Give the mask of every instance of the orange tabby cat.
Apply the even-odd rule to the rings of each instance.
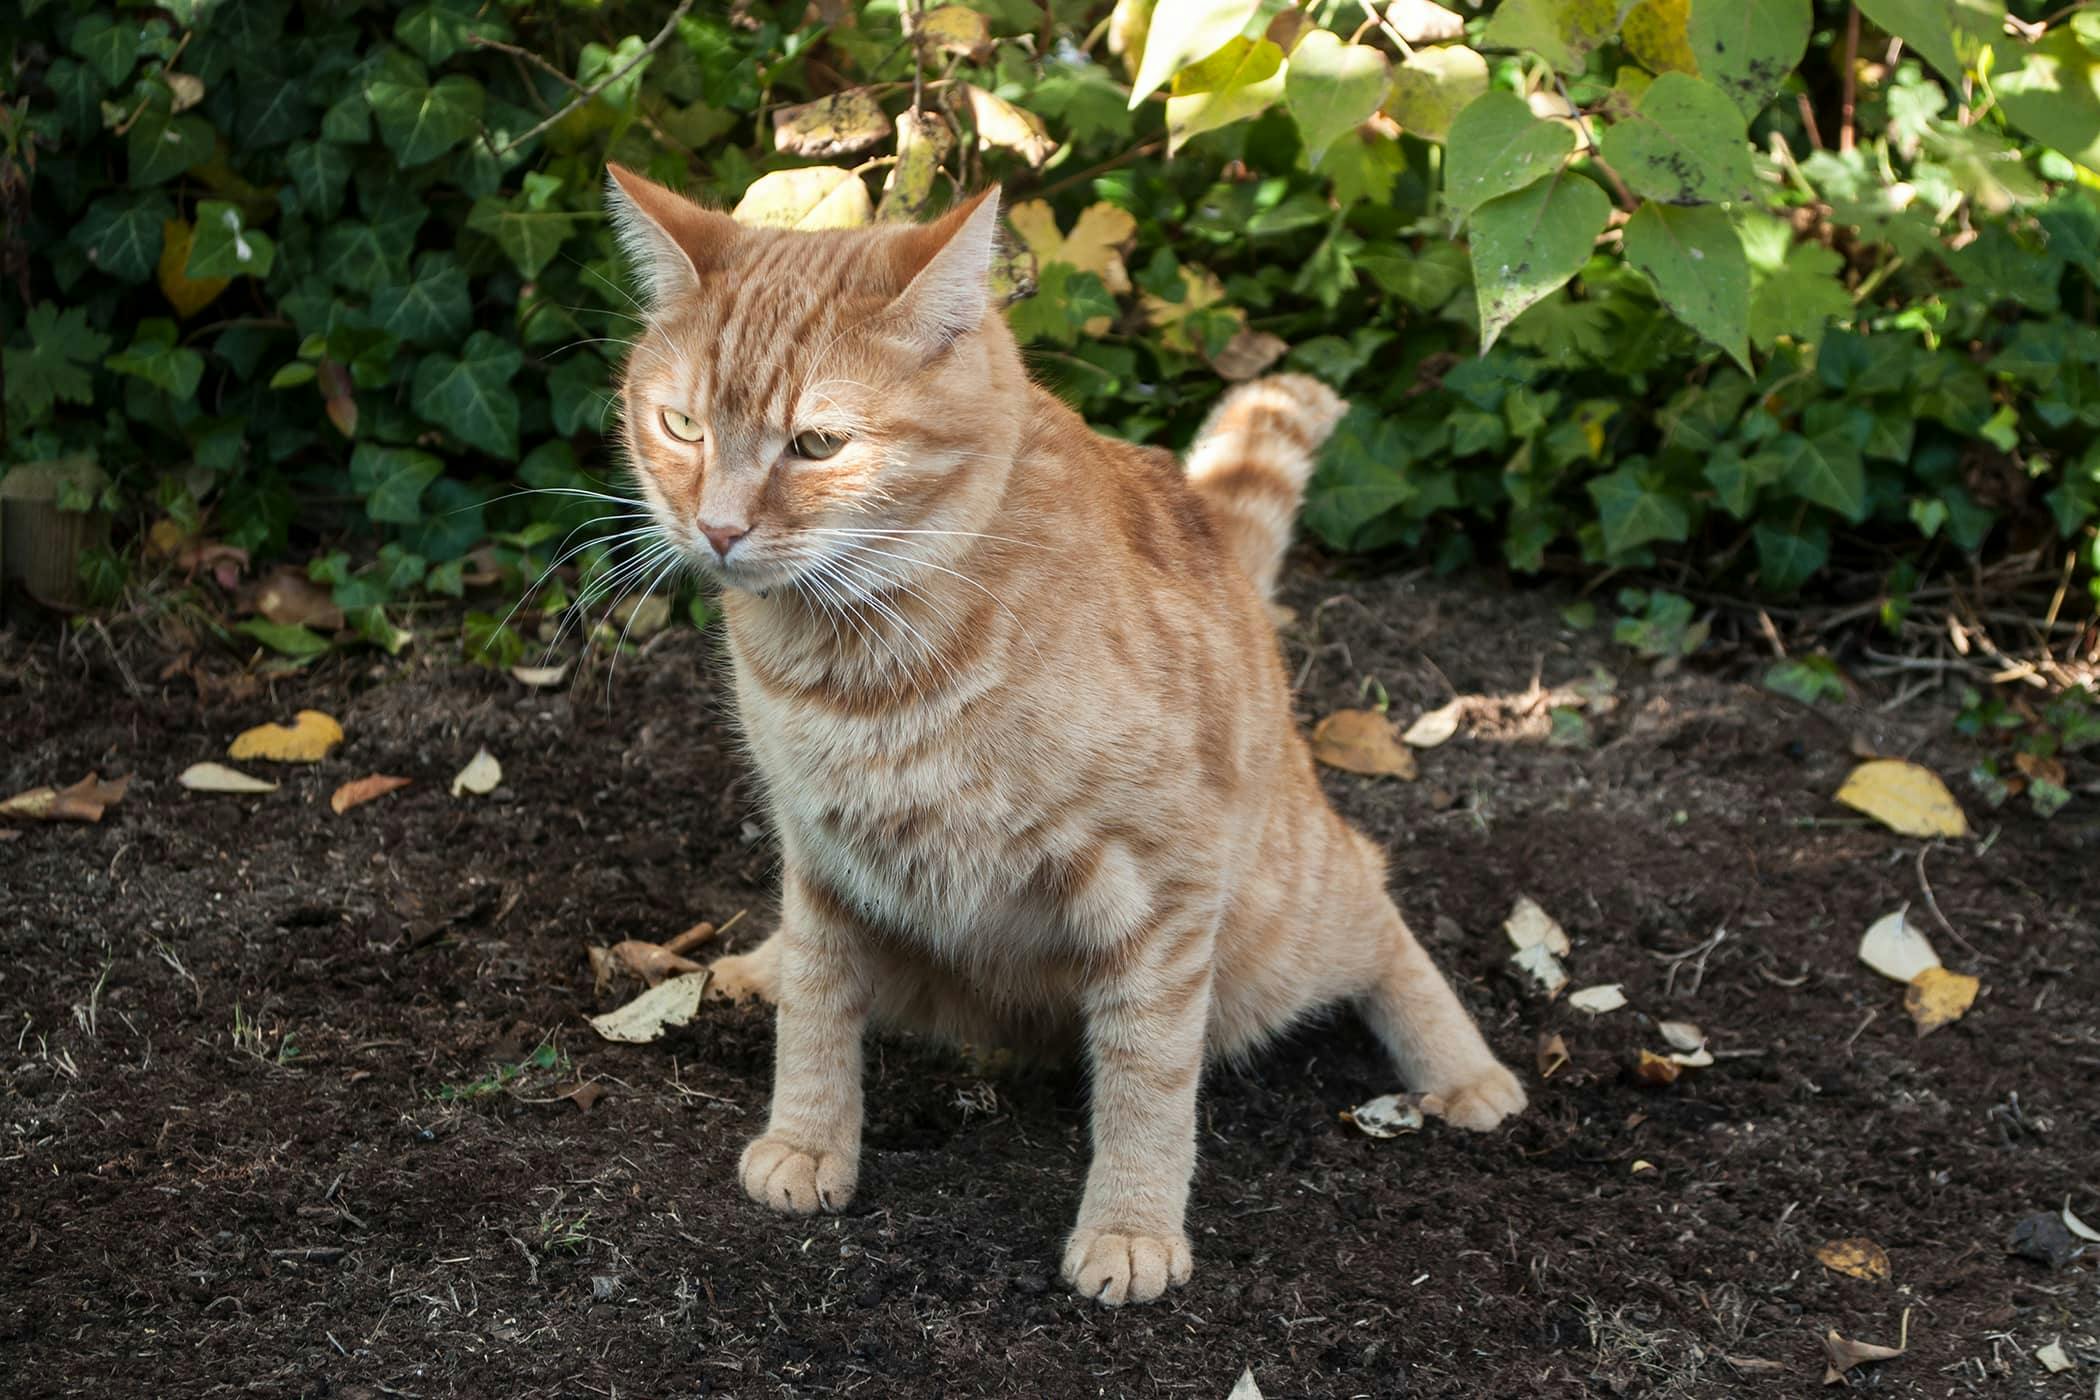
[[[1413,1087],[1442,1095],[1450,1122],[1486,1131],[1526,1102],[1388,898],[1382,854],[1328,806],[1294,717],[1266,603],[1313,455],[1344,406],[1316,381],[1285,375],[1235,389],[1211,417],[1183,473],[1170,456],[1101,437],[1029,378],[988,290],[998,202],[987,193],[931,225],[806,233],[746,228],[615,166],[609,202],[651,299],[621,387],[625,444],[661,534],[720,578],[739,714],[785,856],[782,923],[759,949],[714,964],[717,989],[777,1000],[777,1066],[770,1122],[740,1161],[744,1190],[782,1212],[839,1211],[855,1193],[863,1117],[863,1034],[871,1019],[1016,1047],[1082,1045],[1092,1070],[1093,1159],[1062,1267],[1067,1283],[1106,1304],[1152,1300],[1191,1274],[1184,1218],[1194,1160],[1197,1089],[1205,1058],[1240,1056],[1321,1006],[1354,999]]]

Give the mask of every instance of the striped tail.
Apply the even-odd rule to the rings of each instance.
[[[1305,487],[1321,447],[1347,409],[1347,403],[1320,381],[1302,374],[1282,374],[1251,381],[1228,392],[1203,424],[1186,455],[1188,480],[1206,504],[1244,570],[1265,600],[1270,597]]]

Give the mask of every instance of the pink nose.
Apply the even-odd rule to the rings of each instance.
[[[724,525],[713,525],[701,520],[698,524],[699,531],[710,541],[719,557],[725,559],[732,546],[750,532],[747,526]]]

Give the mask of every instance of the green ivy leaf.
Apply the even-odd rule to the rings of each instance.
[[[383,139],[403,166],[422,165],[472,137],[482,114],[485,97],[480,83],[462,75],[448,75],[431,84],[422,65],[406,53],[391,49],[365,86],[364,92]]]
[[[1323,28],[1307,32],[1292,51],[1284,83],[1284,98],[1303,140],[1306,165],[1317,166],[1331,144],[1374,114],[1386,96],[1389,64],[1383,52],[1367,45],[1344,42],[1340,36]]]
[[[310,658],[328,652],[333,646],[331,640],[303,625],[275,623],[255,617],[234,625],[233,630],[253,638],[282,655],[297,658]]]
[[[366,500],[367,515],[375,522],[409,525],[422,519],[420,501],[428,485],[443,473],[443,464],[434,455],[416,450],[361,442],[353,452],[350,465],[351,489]]]
[[[1744,115],[1724,93],[1703,79],[1672,71],[1655,79],[1631,117],[1608,128],[1600,141],[1602,154],[1636,193],[1661,202],[1683,205],[1734,201],[1746,198],[1755,185]]]
[[[1834,661],[1825,654],[1779,661],[1766,670],[1762,682],[1765,688],[1810,706],[1823,699],[1842,701],[1847,693],[1842,675]]]
[[[1519,190],[1560,169],[1575,148],[1576,136],[1565,124],[1546,121],[1534,116],[1522,98],[1503,90],[1482,95],[1461,110],[1450,129],[1445,158],[1445,196],[1453,206],[1468,214],[1488,200]]]
[[[466,283],[466,275],[455,255],[445,252],[425,252],[416,259],[414,277],[382,286],[373,294],[372,311],[381,328],[392,335],[422,347],[454,343],[465,334],[472,318]]]
[[[488,331],[476,331],[466,342],[458,359],[442,353],[427,354],[417,366],[411,390],[411,405],[420,416],[442,427],[463,442],[504,460],[515,460],[518,449],[519,407],[517,396],[507,385],[524,363],[521,351]]]
[[[1132,111],[1182,69],[1222,48],[1227,41],[1240,34],[1259,7],[1259,0],[1159,0],[1153,8],[1127,106]]]
[[[1741,241],[1729,216],[1710,206],[1681,208],[1648,202],[1640,206],[1623,230],[1626,260],[1647,277],[1670,312],[1708,340],[1721,347],[1747,371],[1750,300],[1749,270]]]
[[[1800,64],[1813,28],[1813,0],[1691,0],[1687,35],[1700,75],[1718,87],[1735,103],[1746,119],[1755,116],[1782,80]]]
[[[144,379],[179,400],[188,400],[194,393],[204,370],[203,356],[197,351],[178,345],[176,323],[163,317],[140,321],[132,343],[126,349],[108,357],[104,362],[106,369]]]
[[[197,205],[194,233],[183,275],[193,280],[247,276],[259,278],[267,277],[275,261],[275,245],[267,235],[244,226],[242,206],[230,202],[204,201]]]
[[[99,102],[108,88],[92,66],[68,57],[61,57],[54,60],[45,71],[43,81],[52,91],[63,131],[76,139],[86,137],[99,129],[101,123]]]
[[[508,202],[498,196],[486,196],[476,201],[468,217],[468,227],[493,239],[512,262],[522,278],[535,279],[575,229],[579,218],[587,216],[575,211],[534,211],[526,205],[523,198]]]
[[[1271,41],[1235,37],[1200,62],[1175,74],[1167,107],[1168,149],[1170,156],[1193,136],[1256,115],[1287,93],[1282,49]]]
[[[1829,536],[1827,528],[1819,522],[1811,522],[1798,530],[1766,523],[1755,525],[1753,532],[1759,563],[1759,581],[1765,591],[1776,594],[1791,594],[1823,567],[1828,558]]]
[[[1598,511],[1606,547],[1615,557],[1644,544],[1657,541],[1683,542],[1689,536],[1690,518],[1682,500],[1648,483],[1645,473],[1630,463],[1613,472],[1590,480],[1585,486]]]
[[[302,210],[320,219],[332,220],[341,212],[346,187],[353,169],[352,157],[347,147],[326,141],[299,141],[290,146],[285,157],[286,169],[299,195]]]
[[[1486,62],[1477,52],[1461,44],[1418,48],[1393,70],[1393,93],[1386,104],[1388,114],[1414,136],[1432,142],[1445,142],[1459,113],[1488,91],[1489,76]]]
[[[175,205],[158,191],[109,193],[90,205],[68,240],[85,255],[88,261],[121,282],[142,283],[154,273],[162,248],[164,223],[175,218]]]
[[[1788,250],[1782,271],[1765,279],[1752,294],[1749,318],[1750,339],[1761,349],[1771,350],[1783,336],[1804,344],[1820,339],[1828,323],[1851,316],[1852,299],[1838,279],[1844,263],[1841,254],[1817,244],[1801,244]]]
[[[1441,310],[1472,280],[1467,251],[1450,242],[1434,241],[1415,252],[1399,247],[1359,255],[1355,262],[1387,291],[1418,310],[1433,313]]]
[[[24,413],[32,420],[40,418],[57,401],[85,404],[93,402],[91,372],[110,344],[109,338],[88,327],[86,309],[75,304],[61,311],[51,302],[41,302],[29,311],[23,327],[31,343],[25,348],[8,347],[0,357],[4,370],[9,411]]]
[[[212,129],[204,119],[193,114],[171,115],[165,91],[149,103],[129,130],[126,140],[130,184],[136,189],[154,185],[212,159],[216,142]]]
[[[1480,41],[1485,48],[1530,50],[1546,60],[1551,67],[1572,77],[1581,74],[1587,54],[1614,36],[1637,0],[1506,0],[1493,13]]]
[[[1826,506],[1856,524],[1865,518],[1867,506],[1865,465],[1858,446],[1842,430],[1828,429],[1810,438],[1794,432],[1783,433],[1771,446],[1782,466],[1784,482],[1798,497]]]
[[[101,11],[90,11],[75,23],[68,39],[68,48],[88,62],[107,87],[115,88],[129,76],[136,65],[139,50],[140,28],[138,20],[128,17],[121,19]]]
[[[1491,347],[1501,332],[1521,312],[1568,281],[1582,267],[1610,216],[1611,201],[1598,186],[1570,170],[1562,170],[1525,188],[1485,202],[1470,216],[1470,253],[1480,317],[1483,352]]]
[[[394,26],[394,37],[434,68],[469,47],[474,35],[492,39],[508,39],[510,30],[501,20],[482,13],[482,7],[469,0],[428,0],[403,11]]]
[[[1360,404],[1349,411],[1327,442],[1306,493],[1303,517],[1306,527],[1335,549],[1354,548],[1381,518],[1410,500],[1416,490],[1405,469],[1412,456],[1407,431],[1399,420],[1382,416]]]
[[[555,432],[566,437],[582,431],[604,433],[611,406],[611,375],[604,361],[587,349],[562,357],[546,377],[550,412]]]
[[[1858,9],[1877,26],[1903,40],[1952,83],[1960,84],[1967,66],[2002,31],[2006,12],[2005,0],[1858,0]]]

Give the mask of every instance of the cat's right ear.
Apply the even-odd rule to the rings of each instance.
[[[616,163],[608,163],[607,209],[612,218],[621,247],[643,284],[649,306],[656,307],[694,289],[702,272],[722,263],[741,228],[728,216],[701,208],[682,196]]]

